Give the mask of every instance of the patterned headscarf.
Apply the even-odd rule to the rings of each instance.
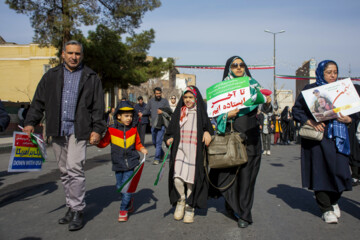
[[[196,89],[192,86],[187,86],[183,92],[183,96],[184,95],[188,92],[190,92],[194,95],[196,104],[197,102],[197,93]]]

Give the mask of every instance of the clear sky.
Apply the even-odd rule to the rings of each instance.
[[[351,76],[360,77],[360,13],[360,1],[356,0],[240,0],[163,0],[160,8],[146,14],[140,30],[153,28],[156,33],[156,39],[150,50],[149,55],[159,57],[176,57],[176,64],[183,65],[189,64],[200,65],[208,64],[215,65],[224,65],[228,58],[235,55],[241,56],[247,64],[272,64],[273,58],[273,35],[265,32],[265,28],[275,33],[284,29],[287,32],[276,35],[276,52],[277,74],[294,75],[296,70],[305,61],[313,58],[318,62],[327,59],[335,60],[339,66],[339,76],[348,76],[351,68]],[[28,16],[17,14],[1,1],[0,6],[0,34],[6,41],[26,44],[32,41],[33,31],[30,25]],[[197,74],[197,84],[204,96],[206,88],[222,79],[222,70],[197,70],[181,69],[182,73]],[[273,89],[273,70],[251,70],[252,76],[266,88]],[[294,80],[287,80],[277,79],[277,86],[287,89],[295,90]]]

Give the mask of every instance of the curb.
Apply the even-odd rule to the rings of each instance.
[[[12,149],[12,144],[8,145],[10,144],[2,144],[4,145],[0,145],[0,153],[10,153]]]

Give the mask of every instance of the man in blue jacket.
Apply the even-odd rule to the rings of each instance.
[[[65,63],[51,69],[45,73],[38,85],[30,108],[26,117],[24,131],[29,135],[34,131],[34,127],[39,124],[45,111],[46,115],[46,130],[47,136],[52,136],[52,145],[61,174],[61,179],[65,192],[67,211],[64,217],[58,220],[59,224],[68,224],[69,231],[75,231],[83,228],[83,211],[85,207],[85,180],[84,167],[86,155],[86,148],[88,140],[92,144],[98,144],[100,140],[100,136],[105,129],[105,121],[103,120],[104,106],[104,99],[101,81],[93,70],[82,64],[83,56],[83,49],[82,44],[73,40],[66,43],[63,48],[62,57]]]

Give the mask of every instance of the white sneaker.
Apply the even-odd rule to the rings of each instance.
[[[193,223],[194,221],[194,208],[193,208],[188,205],[186,205],[185,210],[185,212],[183,220],[184,223]]]
[[[329,211],[325,212],[322,216],[322,218],[325,222],[330,224],[334,224],[338,223],[338,220],[336,216],[333,211]]]
[[[267,151],[265,149],[263,152],[263,155],[266,155],[267,153]]]
[[[185,207],[185,200],[181,200],[181,198],[177,203],[176,208],[174,214],[174,218],[175,220],[179,220],[183,219],[184,215]]]
[[[340,218],[341,214],[340,209],[338,204],[334,204],[336,205],[332,205],[334,210],[334,213],[337,218]]]
[[[267,152],[267,155],[271,155],[271,153],[269,149]]]

